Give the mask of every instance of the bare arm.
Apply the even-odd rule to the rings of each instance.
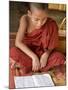
[[[17,47],[30,57],[32,60],[32,70],[35,71],[39,70],[40,66],[40,64],[38,56],[29,48],[27,48],[29,47],[22,42],[22,41],[24,37],[27,25],[27,23],[25,17],[23,16],[20,21],[20,24],[18,32],[16,37],[15,46]]]
[[[23,43],[22,40],[23,40],[26,29],[27,25],[26,16],[22,16],[20,21],[20,25],[18,30],[16,38],[15,45],[17,47],[23,51],[25,53],[31,58],[35,57],[37,55],[33,52],[32,51],[29,47],[28,49],[28,46]]]
[[[41,66],[41,68],[45,67],[47,63],[48,58],[50,54],[52,51],[53,50],[46,50],[41,56],[40,60]]]

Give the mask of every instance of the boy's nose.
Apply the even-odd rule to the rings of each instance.
[[[37,26],[41,26],[42,22],[40,20],[37,24]]]

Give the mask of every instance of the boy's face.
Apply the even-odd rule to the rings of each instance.
[[[47,19],[47,15],[45,11],[43,10],[35,9],[31,12],[30,10],[29,13],[30,17],[32,22],[36,29],[40,29],[42,26],[43,25],[44,25]]]

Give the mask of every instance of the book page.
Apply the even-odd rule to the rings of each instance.
[[[19,76],[14,77],[15,84],[16,88],[20,88],[33,87],[37,87],[50,86],[54,86],[54,84],[49,74],[44,74],[40,75],[35,75],[29,76],[25,76],[17,77]]]
[[[35,86],[39,87],[46,86],[54,86],[54,84],[52,80],[50,75],[48,74],[44,74],[42,75],[33,75],[32,77],[34,81],[35,85]]]
[[[19,77],[14,77],[15,85],[16,88],[22,88],[31,87],[35,87],[34,80],[33,82],[32,76],[23,76]]]

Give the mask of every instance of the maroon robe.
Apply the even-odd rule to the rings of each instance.
[[[47,51],[45,50],[53,50],[51,54],[50,54],[48,58],[47,65],[39,71],[47,71],[55,66],[57,66],[63,64],[64,64],[65,59],[64,55],[57,51],[55,51],[55,49],[58,45],[58,39],[59,41],[58,34],[58,28],[56,22],[50,18],[48,18],[45,24],[39,29],[35,30],[32,32],[28,34],[26,31],[25,36],[22,42],[26,44],[35,54],[36,52],[36,55],[40,58],[43,53]],[[16,47],[12,47],[14,48],[11,48],[10,53],[10,57],[17,62],[20,63],[21,67],[25,67],[21,69],[26,73],[31,72],[32,70],[32,59],[22,51]]]

